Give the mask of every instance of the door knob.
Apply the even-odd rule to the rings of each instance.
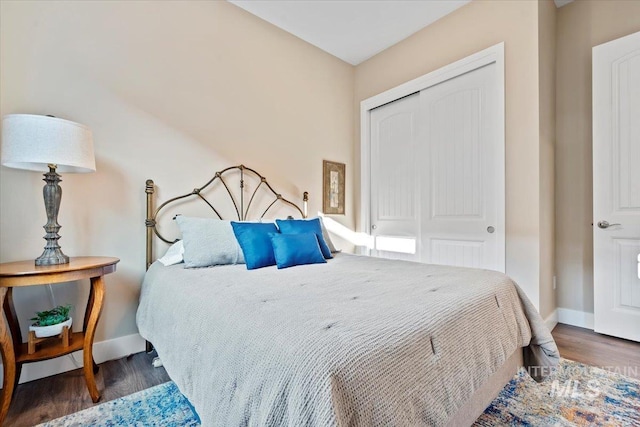
[[[377,227],[375,224],[371,226],[371,227],[374,231]]]
[[[487,232],[490,233],[494,233],[495,231],[495,227],[491,226],[488,226],[487,228]]]
[[[606,229],[612,226],[618,226],[622,224],[617,223],[611,224],[607,221],[599,221],[597,224],[598,227],[602,229]]]

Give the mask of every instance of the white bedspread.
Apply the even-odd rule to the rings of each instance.
[[[539,315],[516,285],[505,275],[492,271],[455,268],[341,254],[327,263],[277,270],[275,266],[248,272],[243,264],[200,269],[184,269],[182,265],[166,267],[154,262],[145,277],[137,319],[141,335],[154,344],[168,373],[196,409],[204,426],[403,426],[442,425],[517,348],[531,345],[525,352],[525,362],[548,367],[558,363],[557,347]]]

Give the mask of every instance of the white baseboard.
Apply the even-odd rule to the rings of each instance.
[[[575,310],[564,308],[557,308],[557,322],[570,325],[594,330],[594,314],[592,313]]]
[[[552,331],[558,323],[558,312],[559,311],[555,310],[543,321],[549,330],[550,331]]]
[[[44,361],[27,364],[23,365],[22,374],[20,379],[20,383],[27,382],[65,372],[83,367],[83,362],[82,351],[78,351],[68,355]],[[96,363],[101,363],[110,360],[118,359],[145,350],[145,340],[138,334],[130,335],[94,343],[93,354]],[[2,381],[2,371],[0,371],[0,381]]]

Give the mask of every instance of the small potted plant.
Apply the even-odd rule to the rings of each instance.
[[[29,328],[30,331],[34,331],[37,338],[43,338],[55,336],[61,334],[64,327],[66,326],[71,328],[72,322],[72,318],[68,316],[72,305],[68,304],[64,306],[58,306],[50,310],[40,312],[36,312],[36,317],[29,319],[35,322]]]

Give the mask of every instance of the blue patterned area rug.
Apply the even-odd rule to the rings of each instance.
[[[475,423],[473,427],[504,426],[640,426],[640,380],[623,375],[621,373],[637,375],[640,367],[634,366],[618,368],[610,367],[598,368],[563,359],[559,366],[553,370],[553,374],[542,383],[537,383],[522,369],[501,392]]]
[[[640,426],[640,381],[620,374],[624,369],[600,369],[563,359],[551,378],[540,384],[534,382],[525,371],[519,372],[501,392],[474,425],[478,427],[497,426]],[[200,426],[199,418],[188,401],[179,391],[172,381],[140,392],[118,399],[39,425],[38,427],[87,426],[111,427],[122,426]],[[640,369],[635,366],[627,369]]]
[[[117,399],[38,425],[37,427],[83,427],[87,426],[108,427],[117,427],[132,426],[141,427],[145,426],[168,427],[186,426],[190,427],[200,426],[200,420],[190,403],[181,393],[172,381]]]

